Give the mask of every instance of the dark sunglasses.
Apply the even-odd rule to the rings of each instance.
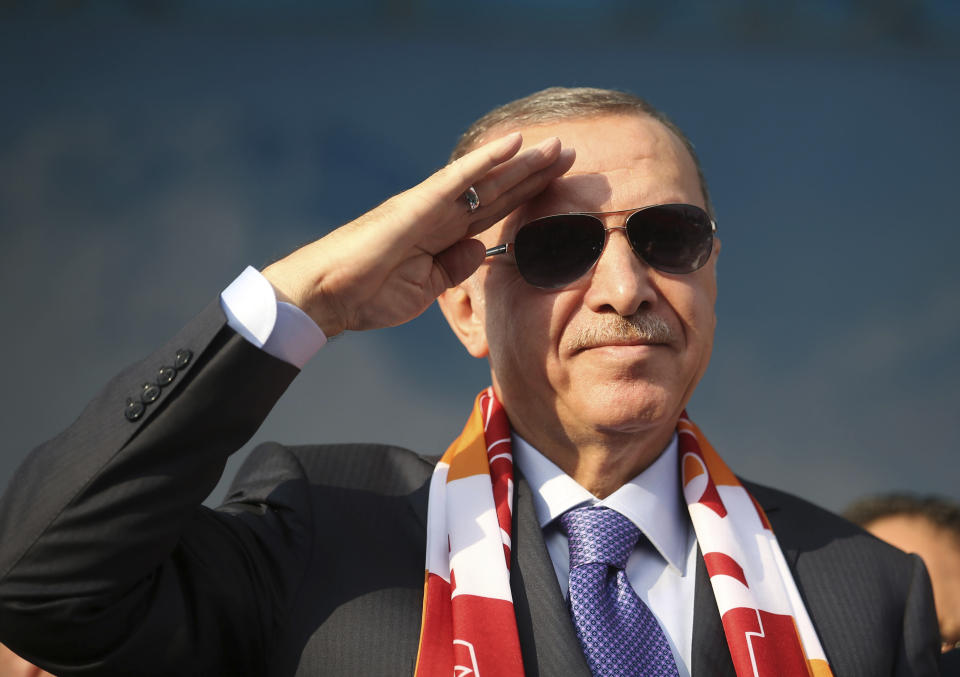
[[[513,243],[501,244],[486,250],[487,257],[513,252],[519,273],[530,285],[553,290],[569,285],[583,276],[597,263],[606,244],[608,231],[623,229],[632,248],[639,258],[658,271],[674,274],[686,274],[696,271],[709,260],[717,225],[702,208],[686,204],[663,204],[632,210],[557,214],[539,218],[518,228]],[[598,216],[625,213],[630,212],[623,226],[607,228]]]

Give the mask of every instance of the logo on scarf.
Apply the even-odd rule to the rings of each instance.
[[[475,650],[473,644],[464,640],[456,639],[453,641],[454,649],[454,666],[453,671],[454,677],[480,677],[477,664]]]

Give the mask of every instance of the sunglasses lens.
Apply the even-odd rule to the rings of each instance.
[[[627,221],[627,232],[632,246],[644,261],[659,271],[677,274],[690,273],[702,267],[710,257],[713,241],[712,221],[702,209],[692,205],[671,204],[646,208],[632,215]]]
[[[516,233],[513,249],[519,272],[528,283],[541,288],[554,289],[568,285],[587,273],[600,257],[606,238],[606,231],[602,221],[592,214],[562,214],[540,218],[521,227]],[[662,272],[677,274],[690,273],[700,268],[710,259],[713,243],[713,224],[707,213],[699,207],[683,204],[666,204],[641,209],[627,218],[626,229],[631,245],[639,257],[652,267]]]
[[[529,284],[543,288],[560,288],[576,280],[589,270],[598,259],[603,248],[605,233],[602,223],[595,217],[583,214],[570,214],[544,217],[531,222],[519,229],[515,236],[514,251],[519,272]]]

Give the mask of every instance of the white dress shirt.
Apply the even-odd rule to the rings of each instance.
[[[599,505],[613,509],[630,519],[648,540],[640,539],[625,568],[628,580],[639,597],[657,617],[671,647],[681,677],[689,676],[692,640],[696,542],[680,487],[677,441],[676,435],[655,462],[644,471],[603,500],[598,499],[515,433],[512,437],[514,461],[532,488],[534,506],[546,546],[565,597],[569,586],[569,556],[568,539],[560,528],[558,519],[564,512],[582,505]]]
[[[221,307],[227,317],[228,325],[249,342],[273,356],[301,369],[326,342],[326,336],[311,318],[298,307],[292,304],[278,301],[272,285],[256,268],[249,266],[220,294]]]
[[[627,562],[626,573],[631,586],[658,619],[670,645],[681,677],[689,677],[692,639],[696,543],[680,488],[679,467],[676,435],[656,461],[642,473],[602,501],[596,498],[520,437],[512,435],[514,461],[531,486],[535,511],[561,588],[566,596],[569,583],[569,557],[568,542],[556,519],[568,510],[581,505],[602,505],[618,511],[632,521],[647,538],[640,541]],[[326,336],[307,314],[294,305],[277,301],[273,287],[259,271],[249,266],[222,293],[220,299],[229,326],[251,343],[271,355],[300,368],[326,343]]]

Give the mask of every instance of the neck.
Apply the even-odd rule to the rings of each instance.
[[[599,499],[605,498],[648,468],[666,449],[674,433],[675,425],[649,431],[625,433],[599,433],[588,438],[574,440],[567,437],[560,440],[525,429],[521,422],[517,427],[517,432],[532,445],[578,483]]]

